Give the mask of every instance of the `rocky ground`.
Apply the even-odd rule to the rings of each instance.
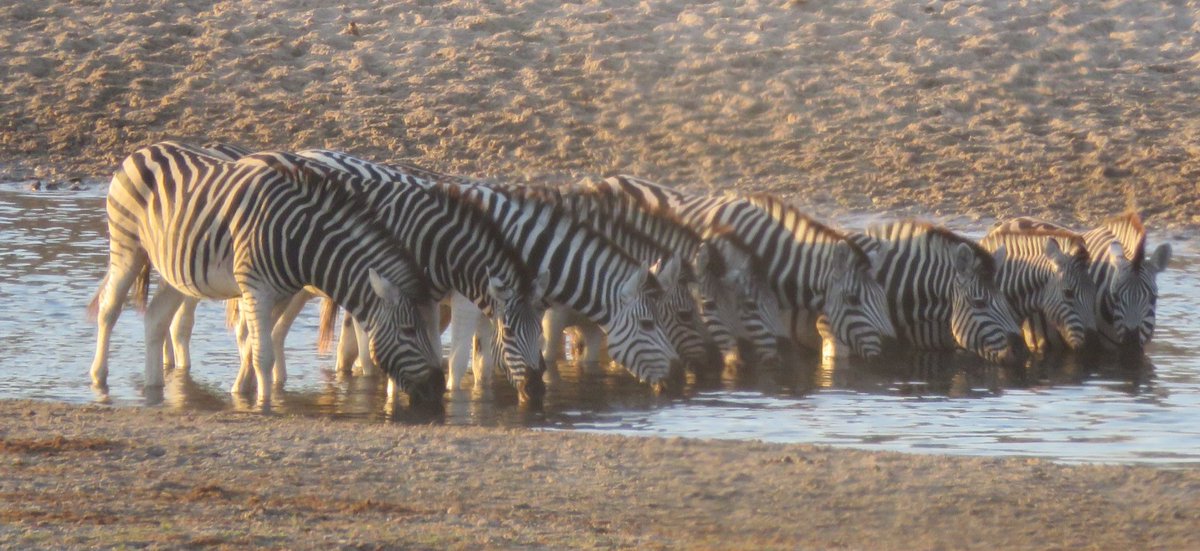
[[[962,458],[839,450],[815,446],[608,436],[559,432],[365,423],[244,413],[181,413],[157,409],[67,405],[22,401],[0,402],[0,548],[201,547],[476,549],[480,547],[690,549],[1194,549],[1200,545],[1200,471],[1121,466],[1064,466],[1038,460]]]

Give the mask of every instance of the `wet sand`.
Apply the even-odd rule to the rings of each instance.
[[[1200,471],[1120,466],[1065,466],[1039,460],[963,458],[854,451],[802,445],[629,437],[520,430],[365,423],[242,413],[183,413],[158,409],[67,405],[22,401],[0,402],[0,547],[49,548],[226,546],[469,549],[481,547],[691,549],[834,549],[1194,549],[1200,545]]]
[[[848,4],[822,1],[633,3],[607,0],[564,4],[547,0],[393,3],[359,0],[336,6],[278,0],[83,2],[28,0],[0,7],[0,180],[107,178],[122,157],[141,145],[166,138],[229,141],[256,148],[332,147],[379,159],[405,159],[443,170],[523,182],[553,182],[625,172],[701,191],[771,191],[788,196],[821,218],[864,212],[972,219],[1034,214],[1075,226],[1124,210],[1133,194],[1152,228],[1199,225],[1200,173],[1200,22],[1193,4],[1118,0],[1096,3],[871,0]]]

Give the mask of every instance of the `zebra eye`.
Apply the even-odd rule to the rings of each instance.
[[[1073,300],[1075,297],[1075,293],[1074,289],[1066,288],[1062,292],[1064,298],[1068,300]]]
[[[848,293],[844,295],[844,301],[848,306],[853,307],[857,307],[861,305],[861,302],[859,296],[855,294]]]
[[[717,307],[717,303],[713,300],[703,300],[702,303],[702,307],[707,310],[715,310]]]
[[[693,319],[692,312],[688,311],[681,311],[677,313],[678,320],[683,323],[691,323]]]
[[[971,299],[971,304],[973,308],[978,309],[984,309],[987,307],[987,303],[986,299],[980,298]]]
[[[639,326],[642,331],[649,332],[653,331],[655,327],[654,321],[649,319],[639,320]]]

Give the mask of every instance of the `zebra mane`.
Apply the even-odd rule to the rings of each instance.
[[[1113,216],[1103,221],[1101,226],[1109,231],[1118,240],[1128,256],[1132,265],[1140,268],[1145,258],[1145,249],[1146,231],[1140,216],[1136,211],[1130,210],[1121,214]],[[1132,236],[1132,242],[1126,242]]]
[[[607,247],[611,249],[615,256],[632,265],[641,267],[642,263],[602,233],[593,229],[578,219],[556,201],[544,200],[560,194],[547,186],[494,186],[474,184],[463,187],[464,198],[478,209],[486,210],[483,198],[476,194],[470,193],[470,190],[482,190],[499,195],[523,208],[531,207],[548,210],[552,218],[566,221],[567,223],[585,230]],[[661,291],[661,287],[656,278],[651,277],[646,280],[651,283],[651,289]]]
[[[500,253],[508,263],[514,267],[519,280],[520,292],[529,292],[536,275],[504,237],[499,225],[479,208],[479,201],[473,201],[465,192],[464,188],[454,185],[437,183],[423,191],[443,197],[449,203],[460,209],[495,238],[499,246]]]
[[[426,300],[429,296],[429,284],[424,273],[409,250],[373,215],[375,211],[364,199],[343,185],[356,177],[326,166],[319,162],[287,152],[272,151],[255,153],[238,159],[231,164],[253,167],[262,167],[272,170],[285,176],[305,191],[319,195],[338,210],[355,213],[355,217],[365,221],[364,231],[381,240],[407,263],[416,277],[411,280],[421,285],[403,287],[403,291],[414,300]]]
[[[604,206],[621,205],[635,209],[650,217],[660,220],[671,226],[694,242],[698,242],[702,239],[698,232],[688,225],[665,203],[652,204],[612,186],[606,185],[596,185],[589,183],[580,183],[573,187],[578,193]],[[646,181],[622,175],[611,178],[622,179],[658,186]]]
[[[961,235],[945,227],[922,220],[902,220],[869,227],[867,233],[872,236],[878,235],[885,239],[891,236],[895,228],[911,228],[921,230],[923,238],[941,241],[952,247],[964,243],[971,249],[979,263],[985,276],[991,278],[995,277],[997,269],[995,257],[976,241]]]
[[[466,176],[454,175],[426,168],[417,164],[405,161],[391,161],[382,165],[406,173],[433,183],[444,184],[469,184],[482,183],[482,180]]]
[[[870,261],[868,255],[858,244],[847,238],[846,234],[812,218],[789,203],[767,193],[754,193],[747,196],[746,200],[766,213],[789,230],[795,234],[797,229],[804,227],[810,228],[817,233],[825,236],[832,240],[846,243],[854,256],[857,265],[870,269]],[[783,216],[776,216],[778,212]]]

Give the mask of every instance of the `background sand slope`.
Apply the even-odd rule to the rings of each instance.
[[[317,1],[34,1],[5,3],[0,14],[0,179],[104,177],[138,145],[165,138],[226,140],[263,148],[334,147],[381,159],[406,158],[438,168],[523,181],[550,181],[623,171],[698,189],[768,190],[788,194],[820,216],[866,210],[946,216],[960,212],[982,217],[1021,214],[1090,221],[1124,208],[1131,187],[1152,224],[1199,224],[1197,177],[1200,172],[1200,25],[1197,2],[1104,1],[1100,2],[909,0],[752,2],[502,1],[345,2],[336,8]]]

